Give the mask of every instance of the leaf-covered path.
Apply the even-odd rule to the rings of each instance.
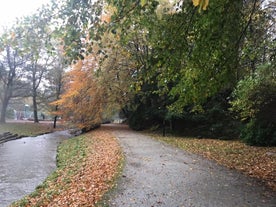
[[[270,207],[275,206],[276,200],[275,194],[264,186],[254,179],[249,178],[235,171],[220,166],[213,162],[154,140],[142,134],[130,130],[125,126],[107,125],[106,128],[110,128],[115,136],[118,138],[126,157],[126,161],[124,170],[116,188],[111,194],[109,198],[109,206],[114,207],[151,207],[155,206],[172,207],[190,207],[194,206],[198,207],[235,206],[263,206]]]

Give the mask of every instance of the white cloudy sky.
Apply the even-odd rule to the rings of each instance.
[[[0,0],[0,27],[5,26],[15,21],[16,17],[19,17],[30,14],[34,12],[43,4],[49,3],[51,1],[49,0]]]

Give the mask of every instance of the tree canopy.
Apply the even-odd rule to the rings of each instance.
[[[266,113],[274,102],[275,56],[275,3],[261,0],[246,1],[234,0],[194,0],[190,1],[178,0],[149,0],[135,1],[107,0],[89,1],[60,0],[52,2],[51,7],[45,7],[37,14],[19,22],[21,33],[7,32],[6,37],[11,37],[21,34],[20,38],[25,37],[24,44],[26,45],[24,55],[29,55],[28,65],[49,55],[51,66],[47,67],[42,83],[54,83],[47,73],[57,65],[68,71],[61,82],[65,84],[64,94],[56,96],[55,109],[60,109],[59,115],[83,128],[88,129],[116,111],[120,111],[127,119],[130,126],[136,129],[143,129],[149,127],[160,127],[183,131],[184,126],[203,128],[209,136],[216,136],[215,132],[230,131],[238,131],[237,122],[246,129],[252,122],[261,124],[263,131],[275,125],[275,119],[267,119]],[[12,51],[23,48],[21,43],[13,47]],[[274,145],[274,141],[253,143]],[[39,24],[37,28],[32,28],[31,22]],[[270,140],[275,139],[275,134],[270,134]],[[32,67],[23,68],[26,73]],[[6,85],[1,81],[1,88]],[[39,81],[39,75],[34,78]],[[39,69],[44,69],[40,64]],[[62,60],[63,64],[57,64]],[[40,51],[45,51],[43,55]]]

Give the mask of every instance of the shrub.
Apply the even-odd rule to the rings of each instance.
[[[240,136],[247,143],[254,145],[262,145],[260,146],[269,145],[276,145],[275,135],[276,117],[276,110],[275,106],[276,102],[276,79],[275,68],[271,65],[268,64],[258,68],[254,74],[245,78],[239,82],[237,87],[233,94],[235,99],[231,102],[233,110],[239,113],[241,120],[246,121],[246,124]]]
[[[276,126],[274,123],[263,121],[259,121],[255,119],[250,121],[250,122],[246,124],[241,133],[241,139],[246,143],[250,145],[261,146],[276,146]]]

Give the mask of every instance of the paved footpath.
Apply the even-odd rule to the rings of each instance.
[[[116,188],[111,194],[109,198],[110,202],[109,207],[250,207],[276,207],[276,192],[271,191],[256,180],[247,177],[235,171],[226,168],[219,165],[214,162],[154,140],[147,136],[131,130],[127,126],[121,125],[104,125],[103,127],[112,129],[113,133],[118,139],[122,147],[125,154],[126,160],[125,168]]]

